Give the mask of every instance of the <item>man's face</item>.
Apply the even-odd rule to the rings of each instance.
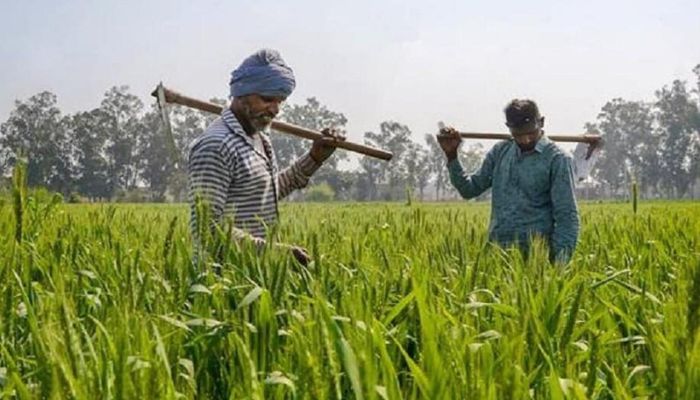
[[[521,151],[525,152],[532,151],[535,147],[538,141],[541,137],[543,132],[542,127],[544,122],[544,118],[541,118],[538,122],[537,127],[533,130],[525,132],[516,131],[513,129],[511,129],[511,135],[513,136],[514,140],[521,150]]]
[[[249,123],[255,131],[261,131],[266,129],[279,112],[280,105],[285,101],[285,97],[269,96],[263,96],[255,94],[242,97],[243,111]]]
[[[532,151],[535,147],[542,134],[542,129],[538,128],[534,131],[524,133],[512,134],[513,137],[516,143],[523,152]]]

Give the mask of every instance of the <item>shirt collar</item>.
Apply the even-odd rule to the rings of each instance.
[[[221,117],[224,122],[228,127],[230,131],[234,134],[242,137],[255,151],[259,153],[253,142],[252,138],[247,134],[238,120],[235,115],[230,108],[226,108],[221,112]],[[259,134],[265,147],[267,152],[271,149],[271,145],[268,137],[265,131],[261,131],[257,133]],[[269,158],[267,154],[262,154],[266,159]]]
[[[549,144],[550,140],[547,136],[543,134],[536,144],[534,150],[539,153],[542,153],[545,149],[545,147]]]
[[[539,153],[541,154],[545,149],[550,142],[550,138],[549,140],[546,135],[542,135],[542,136],[538,141],[532,151],[526,154],[525,155],[517,144],[514,139],[510,139],[515,147],[517,156],[522,157],[528,154]]]
[[[245,131],[233,112],[228,107],[222,111],[221,116],[223,120],[232,132],[238,135],[243,136],[246,140],[250,142],[251,138]],[[257,132],[265,139],[268,139],[269,127],[266,130]]]

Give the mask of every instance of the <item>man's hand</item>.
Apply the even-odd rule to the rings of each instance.
[[[346,140],[344,133],[337,129],[333,128],[326,128],[321,131],[325,137],[323,139],[315,140],[311,149],[310,155],[313,160],[319,164],[323,162],[332,155],[336,148],[330,145],[331,142],[344,141]]]
[[[276,246],[284,251],[290,252],[298,262],[304,266],[307,266],[311,260],[311,258],[306,249],[299,246],[281,243],[277,243]]]
[[[449,162],[457,158],[458,149],[462,141],[462,139],[458,131],[451,127],[444,127],[440,129],[440,132],[437,136],[437,140],[439,144],[444,152]]]

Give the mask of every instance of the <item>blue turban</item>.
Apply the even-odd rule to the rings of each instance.
[[[287,97],[291,94],[295,87],[295,78],[292,70],[284,61],[277,50],[267,49],[262,49],[245,59],[238,68],[231,73],[230,88],[230,93],[232,97],[239,97],[251,94],[257,94],[265,96]]]

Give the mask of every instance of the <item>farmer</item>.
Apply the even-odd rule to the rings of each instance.
[[[246,58],[240,66],[231,73],[230,86],[231,105],[198,137],[190,145],[188,165],[189,202],[191,209],[191,227],[197,244],[199,228],[212,229],[219,225],[224,230],[227,223],[232,223],[233,237],[238,241],[250,241],[260,249],[266,246],[266,229],[275,224],[278,217],[278,202],[295,190],[306,186],[310,177],[336,149],[327,143],[334,140],[345,140],[344,136],[334,129],[324,129],[323,134],[329,137],[314,142],[310,150],[286,169],[278,171],[275,155],[267,134],[272,120],[278,113],[281,105],[295,88],[295,78],[292,70],[275,50],[263,49]],[[303,247],[275,242],[273,246],[291,252],[298,261],[305,265],[311,260]],[[208,221],[198,221],[197,204],[199,200],[209,206]]]
[[[535,237],[540,237],[548,243],[551,261],[565,263],[569,261],[576,246],[579,228],[579,219],[574,191],[574,181],[571,157],[544,135],[544,119],[534,101],[514,99],[505,108],[506,124],[513,138],[497,143],[487,154],[480,169],[471,175],[465,172],[458,158],[458,149],[462,141],[459,133],[451,127],[443,128],[437,137],[440,145],[445,154],[451,182],[463,198],[468,199],[478,196],[492,187],[492,208],[488,239],[502,246],[516,245],[527,254],[531,240]]]

